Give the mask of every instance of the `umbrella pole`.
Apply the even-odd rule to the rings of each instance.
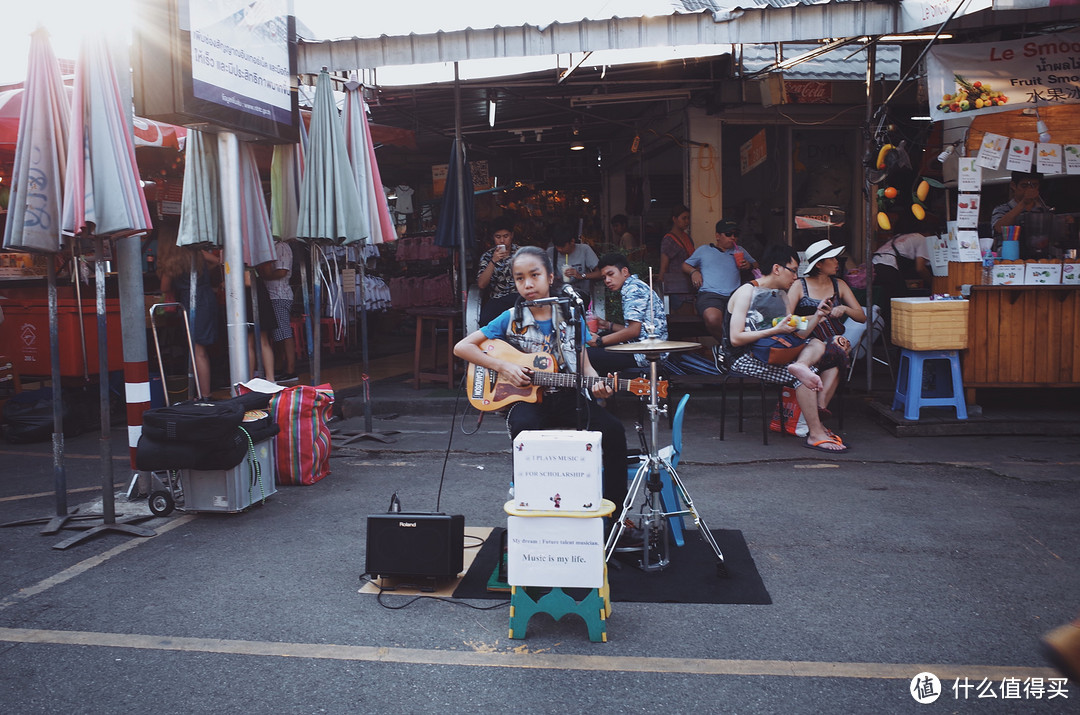
[[[458,189],[457,204],[457,214],[460,260],[459,283],[458,287],[461,302],[462,318],[468,313],[468,290],[466,273],[467,269],[466,242],[465,190],[472,191],[472,187],[466,187],[464,181],[465,169],[464,165],[465,157],[462,135],[461,118],[461,100],[458,62],[454,62],[455,80],[455,149],[457,161],[456,176]],[[462,331],[464,336],[464,320],[462,320]]]
[[[97,235],[95,247],[95,273],[98,341],[101,435],[99,444],[102,473],[102,515],[102,523],[74,536],[54,544],[52,548],[62,550],[105,532],[117,532],[129,535],[146,537],[156,535],[153,530],[138,526],[133,522],[144,521],[153,518],[153,514],[127,517],[120,521],[116,520],[112,464],[108,358],[107,323],[105,288],[104,238]]]
[[[358,309],[360,313],[360,334],[362,358],[362,379],[365,383],[364,404],[365,432],[372,432],[372,417],[370,393],[367,383],[369,376],[368,330],[365,287],[366,262],[363,250],[364,245],[362,241],[361,245],[359,266],[360,270],[360,276],[358,298]]]
[[[196,288],[198,279],[197,260],[196,254],[193,250],[190,254],[189,295],[189,321],[190,326],[196,325],[197,317],[196,313],[197,309]],[[193,339],[189,329],[187,338],[192,341],[190,348],[190,370],[188,378],[188,397],[209,397],[209,395],[203,395],[199,379],[198,367],[196,361]],[[163,373],[161,377],[164,390],[166,388],[165,375]],[[165,404],[171,404],[169,399],[166,395]]]
[[[312,345],[313,353],[311,370],[313,387],[321,384],[321,311],[320,307],[321,291],[320,266],[318,262],[319,258],[319,250],[317,244],[312,241],[311,248],[311,258],[313,277],[313,313],[311,320],[313,331]]]
[[[56,499],[56,517],[66,520],[68,516],[66,494],[66,475],[64,463],[64,448],[62,386],[59,347],[58,307],[55,259],[49,255],[47,262],[48,300],[51,368],[53,425],[54,429],[52,437],[54,484]],[[59,524],[50,523],[49,528],[58,529],[62,524],[62,520]]]
[[[100,416],[100,430],[101,434],[99,443],[102,475],[102,506],[105,524],[115,523],[115,513],[111,443],[111,426],[108,359],[107,316],[105,286],[104,238],[97,236],[95,246],[95,281],[98,345]]]
[[[313,336],[311,314],[311,294],[309,289],[308,266],[301,265],[301,287],[304,306],[305,342],[305,352],[307,356],[310,370],[313,360]]]
[[[45,535],[56,534],[71,519],[91,519],[100,518],[101,514],[90,514],[76,515],[77,509],[69,514],[67,503],[64,457],[63,413],[59,344],[58,309],[55,258],[49,255],[47,262],[49,329],[51,360],[52,408],[54,430],[52,436],[54,484],[55,494],[55,515],[22,520],[0,524],[0,527],[6,527],[45,524],[40,534]]]
[[[56,516],[64,520],[68,518],[66,494],[66,475],[64,463],[64,448],[62,386],[59,347],[58,307],[55,260],[49,255],[47,263],[48,299],[51,364],[52,400],[53,423],[54,429],[52,437],[54,484],[56,496]],[[62,523],[55,525],[50,523],[49,528],[59,528]]]
[[[250,278],[251,283],[250,287],[251,311],[252,319],[254,350],[256,361],[255,369],[262,374],[263,378],[269,380],[270,378],[265,369],[261,347],[260,315],[258,309],[258,299],[256,281],[258,277],[252,274]]]
[[[76,252],[76,239],[71,240],[72,258],[72,274],[75,284],[77,309],[79,318],[78,323],[79,327],[82,362],[84,373],[84,380],[89,381],[88,370],[88,362],[86,344],[86,340],[81,293],[81,271],[79,262]]]
[[[873,350],[874,341],[873,308],[873,279],[872,244],[874,232],[874,217],[873,207],[874,196],[871,183],[865,178],[868,167],[864,167],[865,214],[864,219],[864,252],[866,268],[866,309],[870,339],[866,351],[866,389],[868,393],[872,391],[872,374],[874,365]],[[867,47],[866,84],[866,118],[867,134],[866,141],[872,141],[869,131],[873,118],[873,82],[875,73],[876,51],[876,43],[870,43]]]

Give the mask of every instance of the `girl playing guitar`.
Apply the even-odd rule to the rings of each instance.
[[[534,301],[549,298],[554,275],[547,252],[535,247],[522,247],[512,257],[512,276],[521,300],[514,309],[506,310],[485,326],[462,339],[454,348],[455,356],[498,373],[500,378],[520,387],[532,385],[532,369],[497,357],[481,349],[481,344],[494,339],[504,340],[523,353],[547,353],[554,357],[559,373],[571,373],[576,370],[577,358],[572,329],[563,321],[554,321],[553,304],[523,306],[521,301]],[[627,491],[626,438],[622,423],[593,400],[586,400],[587,430],[602,432],[603,497],[618,505],[623,503]],[[539,402],[514,402],[507,415],[507,426],[512,441],[522,430],[576,428],[577,394],[573,387],[548,387]],[[612,387],[603,381],[595,381],[590,390],[595,398],[607,398],[613,394]],[[586,354],[583,359],[584,375],[598,377]],[[585,321],[581,318],[581,334],[586,342],[590,337]]]

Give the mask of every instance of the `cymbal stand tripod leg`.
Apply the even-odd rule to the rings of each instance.
[[[676,493],[685,506],[685,510],[673,512],[664,516],[681,515],[688,512],[693,518],[694,523],[706,544],[710,547],[717,559],[717,574],[722,577],[727,575],[724,556],[719,546],[704,520],[695,509],[693,501],[678,473],[671,465],[665,462],[664,466],[667,470],[676,488]]]
[[[620,513],[617,526],[611,530],[605,545],[605,560],[610,560],[615,551],[618,540],[626,529],[626,520],[633,506],[634,501],[640,490],[645,487],[647,494],[640,521],[643,537],[641,546],[625,549],[626,552],[641,550],[641,559],[638,565],[645,571],[661,570],[670,563],[669,552],[670,548],[668,526],[665,512],[660,508],[659,476],[658,469],[660,464],[658,459],[650,455],[639,467],[629,488]],[[652,553],[654,549],[658,550],[656,554]]]

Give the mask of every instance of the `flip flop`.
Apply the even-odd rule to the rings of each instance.
[[[829,439],[821,440],[812,444],[804,442],[803,446],[809,449],[834,454],[841,454],[847,452],[850,448],[844,445],[836,439]],[[821,446],[821,445],[828,443],[839,445],[843,449],[831,449]]]

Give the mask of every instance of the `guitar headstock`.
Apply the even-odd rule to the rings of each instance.
[[[628,391],[639,396],[645,396],[649,395],[651,390],[649,378],[637,378],[628,381]],[[665,380],[657,380],[657,393],[660,398],[666,398],[668,390],[668,382]]]

